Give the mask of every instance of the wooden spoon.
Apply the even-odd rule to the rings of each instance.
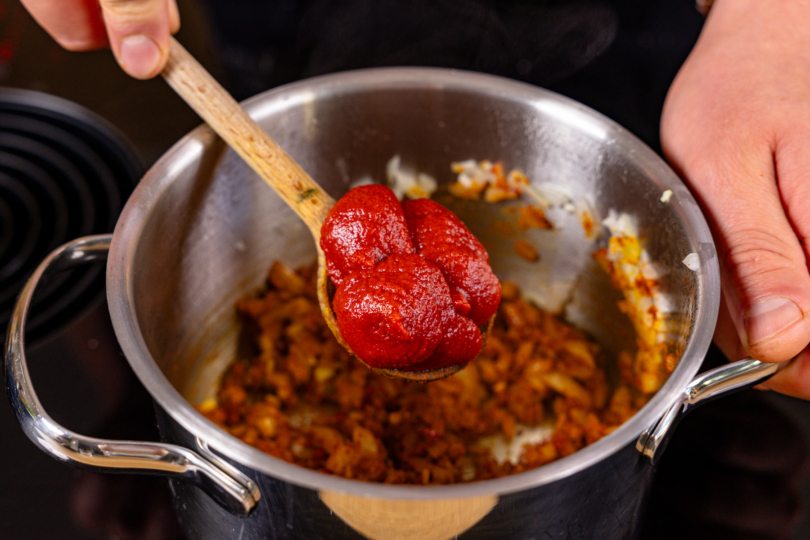
[[[327,276],[325,258],[319,244],[322,225],[330,208],[335,204],[335,200],[322,189],[240,106],[192,56],[175,39],[171,37],[168,61],[162,73],[165,80],[218,135],[243,158],[246,163],[266,182],[271,186],[305,223],[314,238],[318,255],[318,295],[321,311],[330,329],[340,344],[354,355],[351,349],[341,336],[330,301],[330,290],[332,286]],[[422,382],[434,381],[448,376],[460,370],[463,366],[455,365],[421,372],[412,372],[389,368],[368,367],[373,370],[393,378]],[[486,338],[492,326],[491,320],[482,336]]]

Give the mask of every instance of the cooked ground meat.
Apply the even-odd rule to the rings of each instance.
[[[239,359],[225,372],[216,398],[197,407],[203,414],[236,437],[276,457],[307,468],[352,479],[399,484],[445,484],[494,478],[532,469],[572,453],[608,434],[636,412],[647,398],[630,386],[634,376],[624,372],[618,385],[610,385],[604,368],[605,358],[597,345],[580,331],[523,300],[515,284],[502,283],[503,297],[493,330],[479,357],[450,378],[426,384],[396,380],[374,373],[348,354],[335,340],[321,316],[316,295],[316,271],[313,266],[294,270],[276,262],[269,272],[266,291],[241,299],[236,307],[245,320],[245,330],[255,350],[251,357]],[[492,440],[508,443],[523,431],[546,424],[549,435],[530,441],[510,460],[494,454]]]

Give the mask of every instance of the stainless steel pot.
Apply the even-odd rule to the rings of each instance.
[[[720,296],[717,260],[709,230],[693,198],[672,171],[650,149],[610,120],[568,99],[535,87],[495,77],[449,70],[411,68],[367,70],[320,77],[270,91],[244,103],[248,111],[332,196],[339,197],[352,181],[364,176],[381,179],[387,159],[398,153],[402,161],[445,182],[451,181],[450,161],[472,158],[502,159],[507,167],[521,168],[535,184],[551,183],[588,202],[598,216],[612,209],[634,215],[651,258],[669,271],[661,285],[677,306],[677,340],[684,354],[667,382],[640,412],[611,434],[575,454],[535,470],[500,479],[441,487],[392,486],[352,481],[307,470],[273,458],[227,434],[198,414],[192,405],[214,394],[218,378],[235,356],[239,328],[233,305],[240,296],[261,286],[270,263],[278,259],[294,266],[314,261],[314,245],[305,227],[273,192],[204,125],[188,134],[154,165],[128,201],[113,235],[81,238],[50,254],[23,290],[7,334],[6,371],[9,396],[26,433],[42,450],[70,464],[102,470],[135,471],[169,476],[179,516],[188,538],[425,538],[608,538],[631,538],[659,454],[672,427],[687,409],[707,398],[767,379],[776,367],[747,359],[694,379],[712,337]],[[25,366],[24,327],[29,303],[39,280],[70,265],[107,257],[107,296],[115,332],[131,366],[154,399],[165,444],[97,440],[74,434],[52,421],[37,400]],[[559,309],[615,352],[627,343],[629,322],[615,307],[616,296],[589,256],[594,247],[576,225],[533,237],[543,257],[539,265],[522,261],[490,225],[501,209],[492,205],[460,203],[453,207],[489,248],[498,277],[516,280],[530,297],[548,309]],[[688,253],[698,253],[701,267],[695,272],[680,263]],[[659,200],[667,189],[674,191],[669,204]]]

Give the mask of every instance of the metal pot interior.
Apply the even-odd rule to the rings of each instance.
[[[616,431],[601,452],[627,444],[655,417],[694,374],[711,338],[720,282],[711,263],[695,273],[680,262],[693,251],[712,261],[713,250],[709,232],[691,195],[667,166],[638,140],[613,123],[583,106],[544,90],[493,77],[446,70],[416,69],[383,69],[341,74],[298,83],[253,98],[245,105],[250,113],[333,197],[340,197],[354,180],[367,176],[383,182],[387,160],[398,154],[404,164],[433,176],[442,184],[455,180],[449,163],[470,158],[501,160],[507,169],[520,168],[534,184],[555,183],[576,198],[587,200],[598,217],[606,217],[610,209],[636,216],[645,249],[667,272],[660,286],[677,306],[675,339],[686,352],[678,369],[634,427]],[[193,405],[214,395],[219,377],[237,355],[239,328],[234,306],[239,297],[262,286],[270,264],[277,259],[295,267],[315,261],[314,243],[307,229],[277,195],[204,126],[179,142],[148,173],[129,202],[115,233],[109,266],[108,294],[116,331],[133,368],[161,405],[198,426],[207,423],[189,407],[180,403],[166,383]],[[560,312],[593,335],[612,354],[634,342],[631,324],[615,305],[619,296],[590,256],[596,245],[587,239],[573,215],[564,229],[533,232],[532,241],[540,253],[540,263],[529,263],[514,254],[514,239],[503,236],[492,223],[503,218],[503,205],[450,201],[450,205],[487,246],[497,276],[515,281],[526,295],[545,308]],[[675,192],[670,203],[660,202],[663,190]]]

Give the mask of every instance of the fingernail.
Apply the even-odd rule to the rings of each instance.
[[[759,303],[751,307],[745,317],[745,323],[748,345],[755,345],[777,334],[802,317],[802,312],[796,303],[787,298],[777,297]]]
[[[123,68],[127,73],[136,78],[143,79],[148,78],[156,74],[161,58],[161,53],[156,43],[151,39],[144,35],[135,35],[125,38],[122,42],[120,51],[121,57],[121,63]]]

